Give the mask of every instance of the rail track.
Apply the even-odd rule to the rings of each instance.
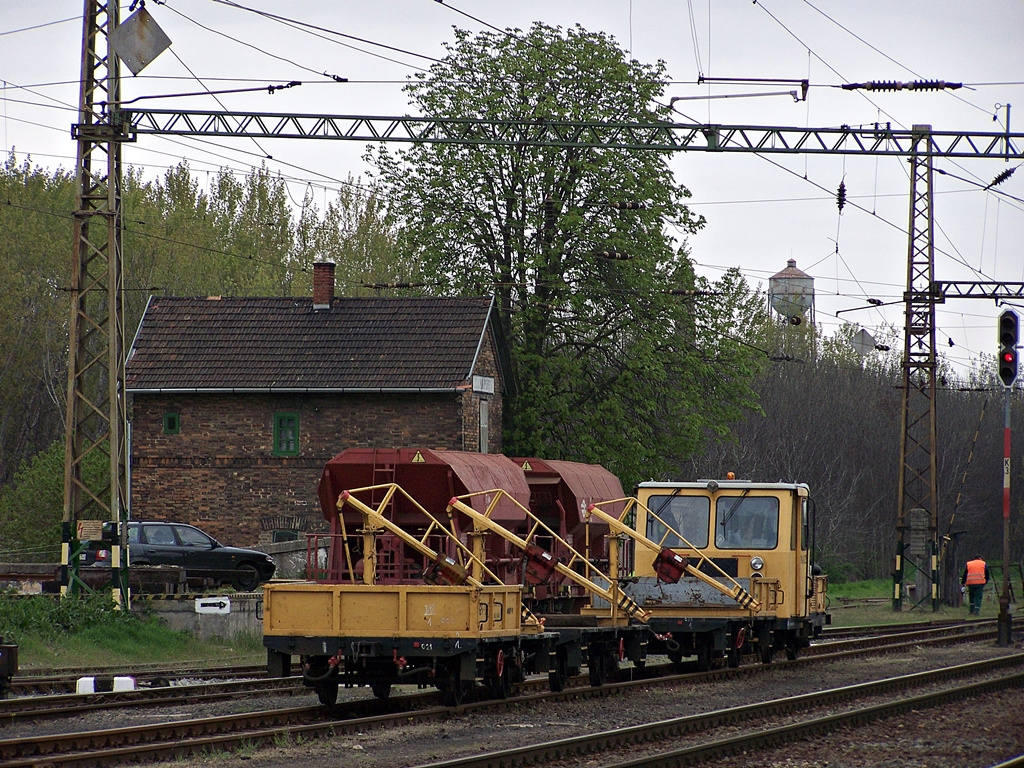
[[[105,693],[79,694],[57,694],[0,700],[0,724],[8,724],[21,720],[38,721],[49,718],[64,718],[118,708],[162,707],[213,702],[238,699],[242,695],[276,695],[306,695],[309,691],[298,678],[275,679],[264,678],[255,680],[235,680],[212,683],[200,683]]]
[[[1024,685],[1024,653],[995,659],[818,692],[609,731],[429,764],[429,768],[506,768],[539,765],[558,766],[598,755],[609,768],[675,768],[778,746],[860,724]],[[681,738],[732,728],[730,736],[681,747],[675,746]],[[954,685],[908,697],[906,691],[956,680]],[[834,708],[880,697],[888,700],[833,712]],[[638,747],[648,754],[610,763],[629,749],[633,754]],[[985,679],[961,681],[981,675]]]
[[[116,675],[128,675],[134,678],[139,686],[152,688],[168,686],[176,682],[199,679],[210,681],[246,678],[266,678],[266,669],[265,665],[238,664],[209,667],[193,666],[160,667],[151,665],[113,669],[108,668],[94,669],[67,669],[55,674],[43,675],[26,674],[15,677],[11,684],[10,693],[15,696],[75,693],[78,679],[84,676],[109,677]]]
[[[167,759],[205,751],[228,750],[250,745],[292,739],[357,732],[368,729],[450,718],[452,709],[431,705],[438,700],[431,693],[382,700],[370,699],[345,703],[329,710],[319,706],[305,706],[119,728],[67,733],[50,733],[0,741],[0,766],[57,765],[107,765],[151,759]],[[547,686],[543,681],[529,681],[520,688],[524,695],[502,702],[488,701],[465,705],[460,711],[498,709],[510,703],[518,707],[537,701],[570,697],[574,699],[609,696],[634,686],[691,684],[742,675],[755,675],[787,665],[803,665],[860,654],[876,654],[929,642],[964,642],[995,637],[995,630],[974,622],[962,627],[945,628],[946,638],[934,636],[935,630],[914,633],[904,642],[891,637],[881,644],[871,637],[859,649],[850,646],[861,641],[844,641],[841,648],[834,642],[801,659],[769,665],[754,665],[695,674],[650,679],[653,670],[642,670],[644,679],[618,683],[598,688],[578,687],[559,694],[529,692]],[[224,691],[227,697],[240,698],[246,691],[237,692]],[[189,705],[197,700],[185,693]],[[129,700],[121,706],[138,706]],[[100,698],[123,695],[99,694]]]
[[[82,694],[72,693],[79,675],[67,672],[57,675],[20,678],[12,688],[21,695],[0,701],[0,723],[80,715],[109,709],[190,705],[237,699],[243,696],[279,695],[292,696],[310,693],[298,678],[267,678],[263,666],[237,665],[202,669],[169,668],[142,670],[134,676],[141,687],[133,691]],[[895,642],[940,643],[955,642],[959,633],[964,641],[972,640],[978,631],[991,631],[996,622],[959,622],[937,627],[921,628],[921,624],[904,626],[916,629],[912,632],[903,631]],[[847,651],[855,654],[865,648],[885,646],[894,642],[892,635],[876,634],[876,628],[865,628],[864,636],[814,645],[805,651],[809,655]],[[660,663],[643,670],[628,670],[635,679],[651,679],[682,671]],[[519,690],[539,692],[547,689],[547,682],[538,680],[522,683]],[[434,692],[414,696],[416,701],[427,704],[437,703]],[[363,705],[362,714],[382,714],[384,710]],[[586,681],[582,675],[576,682],[581,685]]]

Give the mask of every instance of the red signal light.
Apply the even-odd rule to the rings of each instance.
[[[1019,339],[1019,318],[1014,310],[1005,310],[1000,314],[998,326],[998,338],[1000,347],[998,357],[997,375],[1005,387],[1012,387],[1018,375],[1018,354],[1016,349]]]

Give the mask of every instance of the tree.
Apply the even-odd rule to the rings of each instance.
[[[209,195],[201,190],[186,161],[181,162],[156,181],[144,181],[138,171],[130,170],[125,176],[123,199],[125,226],[125,278],[130,294],[127,327],[135,328],[149,293],[172,295],[289,295],[309,264],[294,250],[295,227],[284,181],[262,167],[239,180],[231,171],[221,170],[211,182]],[[310,279],[302,290],[308,292]]]
[[[0,484],[7,482],[18,467],[62,433],[66,387],[69,261],[72,234],[73,176],[63,171],[50,172],[25,160],[19,163],[12,152],[0,167],[0,317]]]
[[[23,463],[10,482],[0,489],[0,560],[7,562],[52,562],[59,559],[63,510],[64,444],[56,439],[45,449]],[[102,451],[95,451],[86,459],[85,470],[88,481],[94,485],[110,470]]]
[[[402,253],[419,261],[421,274],[436,294],[498,296],[501,326],[512,347],[513,380],[505,408],[505,452],[602,462],[628,482],[666,473],[693,450],[705,430],[719,431],[752,397],[747,382],[755,367],[753,353],[729,338],[729,327],[742,311],[745,286],[734,278],[714,290],[695,275],[685,247],[666,233],[671,228],[686,237],[704,223],[683,204],[690,192],[673,180],[666,153],[523,144],[517,146],[426,144],[394,152],[382,147],[369,155],[385,193],[402,213]],[[664,64],[645,65],[628,58],[611,37],[577,28],[564,30],[537,23],[526,33],[457,32],[446,57],[406,87],[418,111],[429,116],[519,120],[660,122],[669,118],[668,107],[657,104],[665,82]]]
[[[418,272],[415,262],[403,260],[396,252],[397,224],[393,211],[375,187],[362,185],[359,180],[349,177],[334,200],[328,203],[322,220],[308,193],[304,200],[296,235],[298,253],[315,255],[315,260],[336,263],[335,277],[339,292],[347,296],[367,295],[374,291],[365,285],[411,283],[418,281]]]

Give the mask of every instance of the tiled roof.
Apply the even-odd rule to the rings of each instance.
[[[127,391],[188,390],[386,390],[451,389],[465,382],[470,375],[490,316],[490,298],[334,298],[329,309],[314,310],[311,298],[200,298],[152,297],[126,364]]]

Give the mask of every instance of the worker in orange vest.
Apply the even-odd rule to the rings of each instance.
[[[976,555],[966,564],[961,581],[962,585],[966,586],[969,596],[969,614],[974,615],[980,614],[984,588],[991,578],[990,569],[980,555]]]

